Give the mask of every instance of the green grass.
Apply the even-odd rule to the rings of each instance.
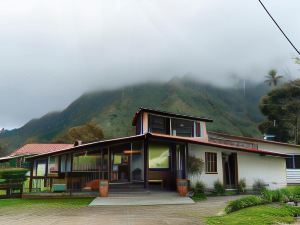
[[[296,220],[293,216],[300,214],[300,208],[290,206],[282,205],[265,205],[261,206],[257,206],[244,209],[222,216],[216,216],[207,218],[207,225],[213,225],[217,224],[220,225],[258,225],[281,224],[290,224],[295,222]]]
[[[83,206],[87,206],[93,199],[94,198],[64,198],[60,199],[4,199],[0,200],[0,207],[22,207],[27,206],[39,208],[37,207],[46,207],[67,208],[75,208]]]

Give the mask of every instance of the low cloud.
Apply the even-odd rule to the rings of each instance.
[[[22,125],[33,117],[38,117],[50,111],[62,109],[82,93],[92,89],[106,89],[151,80],[166,81],[175,76],[190,74],[200,80],[218,85],[228,86],[232,74],[255,81],[261,81],[270,68],[277,68],[281,74],[288,69],[293,77],[297,77],[297,70],[292,59],[296,54],[267,16],[257,1],[221,0],[194,0],[188,1],[178,0],[155,1],[138,0],[115,0],[109,1],[95,0],[83,1],[59,0],[39,1],[5,0],[0,2],[0,100],[1,104],[0,117],[0,127],[10,128]],[[266,5],[296,45],[300,46],[299,14],[300,2],[296,0],[284,1],[265,0]]]

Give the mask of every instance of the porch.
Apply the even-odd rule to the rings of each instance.
[[[120,141],[106,143],[102,142],[97,144],[78,146],[62,153],[51,154],[31,158],[31,172],[25,192],[30,193],[61,192],[70,194],[77,192],[98,194],[99,180],[109,180],[109,192],[142,192],[152,190],[176,190],[176,178],[186,178],[186,163],[187,147],[185,143],[172,142],[172,143],[161,140],[157,140],[141,139],[136,137]]]

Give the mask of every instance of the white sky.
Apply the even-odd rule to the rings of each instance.
[[[269,69],[274,68],[282,73],[288,69],[294,78],[300,75],[292,59],[297,54],[278,31],[257,0],[135,0],[5,0],[0,0],[0,127],[11,128],[21,126],[29,120],[54,110],[61,110],[84,92],[93,89],[106,89],[148,80],[168,80],[172,77],[192,74],[201,80],[219,85],[228,85],[228,76],[233,74],[260,82]],[[300,0],[264,0],[265,4],[296,46],[300,47]]]

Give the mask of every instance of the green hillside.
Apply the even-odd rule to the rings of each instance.
[[[193,80],[184,78],[176,78],[166,83],[147,83],[106,91],[100,91],[89,93],[83,95],[72,103],[64,111],[50,113],[38,119],[31,120],[21,128],[0,134],[0,144],[3,148],[0,155],[5,155],[21,145],[30,142],[49,142],[53,141],[61,134],[71,127],[81,125],[90,122],[97,123],[103,130],[106,138],[125,136],[134,134],[134,130],[131,124],[132,118],[137,109],[141,106],[154,108],[163,110],[200,116],[207,116],[215,121],[207,126],[210,131],[220,131],[238,135],[255,136],[259,136],[260,134],[257,128],[257,123],[263,119],[258,109],[258,103],[261,96],[265,94],[267,90],[265,86],[261,85],[251,85],[247,88],[246,97],[240,88],[220,88],[197,82]]]

